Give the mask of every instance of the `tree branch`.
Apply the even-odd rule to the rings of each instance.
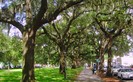
[[[57,43],[57,42],[56,38],[55,38],[49,34],[45,27],[42,27],[42,28],[44,32],[44,35],[45,33],[48,37],[50,39],[56,43]]]
[[[113,38],[117,37],[117,36],[121,35],[123,28],[119,29],[114,35]]]
[[[58,35],[60,37],[61,37],[60,34],[55,25],[55,23],[52,24],[52,25],[54,29]]]
[[[94,18],[96,22],[99,26],[101,30],[104,34],[106,37],[108,34],[103,27],[104,26],[100,23],[102,22],[99,22],[97,18]]]
[[[25,0],[26,5],[25,3],[26,15],[26,22],[29,23],[31,21],[32,17],[32,13],[31,4],[31,0]]]
[[[84,30],[85,30],[86,27],[83,28],[78,31],[78,32],[70,34],[72,35],[69,34],[67,38],[69,40],[65,42],[66,48],[67,49],[76,41],[72,38],[75,38],[73,37],[77,35],[77,36]],[[72,40],[72,39],[73,39],[74,40]]]
[[[74,20],[82,14],[85,13],[84,12],[84,11],[77,14],[76,15],[75,17],[74,15],[76,12],[73,13],[73,16],[68,23],[64,32],[63,37],[65,37],[70,28],[71,25]]]
[[[7,19],[5,19],[0,17],[0,22],[8,23],[14,26],[20,30],[22,34],[23,33],[24,29],[22,24],[14,20],[9,19],[11,20]]]
[[[38,21],[39,21],[43,18],[44,14],[47,10],[47,0],[41,0],[41,6],[38,13],[34,19],[33,20],[35,24],[35,26],[38,26]]]
[[[73,6],[80,3],[84,1],[85,0],[79,0],[75,1],[70,1],[65,3],[67,4],[63,5],[54,11],[54,13],[50,13],[48,16],[48,17],[45,18],[41,20],[43,21],[39,21],[43,24],[48,23],[56,19],[56,18],[59,14],[60,13],[65,10],[71,7],[72,6]]]

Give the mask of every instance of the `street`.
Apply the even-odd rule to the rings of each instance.
[[[133,80],[122,80],[122,82],[133,82]]]
[[[118,79],[122,81],[120,82],[133,82],[133,79],[127,79],[121,80],[120,78]],[[116,78],[118,78],[117,75]]]

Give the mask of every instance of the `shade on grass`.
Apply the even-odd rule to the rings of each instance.
[[[0,70],[0,82],[20,82],[21,76],[21,69],[13,69],[9,70]]]
[[[82,68],[73,69],[69,69],[68,67],[67,71],[67,78],[65,81],[63,75],[61,74],[59,74],[59,69],[57,68],[38,68],[40,69],[35,69],[36,82],[73,82],[76,76],[82,69]],[[20,69],[12,69],[10,70],[0,70],[0,82],[20,82],[22,73],[22,70]]]

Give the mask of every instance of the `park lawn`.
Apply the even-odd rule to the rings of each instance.
[[[73,82],[76,77],[76,75],[77,75],[81,72],[82,68],[72,69],[68,68],[67,71],[67,78],[68,79],[64,80],[63,75],[59,74],[59,69],[57,68],[38,68],[36,69],[35,70],[36,82]],[[9,70],[0,70],[0,82],[20,82],[22,73],[22,69],[13,69]]]

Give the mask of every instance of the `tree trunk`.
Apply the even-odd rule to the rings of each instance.
[[[60,69],[59,70],[60,74],[63,74],[64,75],[64,79],[66,79],[66,53],[64,49],[61,49],[60,52]]]
[[[71,56],[70,56],[72,63],[71,67],[72,69],[76,69],[77,65],[75,64],[77,64],[76,59],[74,54],[73,52]]]
[[[8,62],[8,70],[12,69],[11,68],[11,64],[12,63]]]
[[[112,76],[111,69],[112,56],[112,50],[111,52],[112,43],[113,39],[111,38],[110,37],[110,41],[108,45],[108,66],[106,76]]]
[[[103,66],[104,62],[104,49],[103,47],[100,51],[100,56],[99,69],[99,74],[102,75],[104,71],[103,69],[104,65]]]
[[[76,61],[74,60],[72,60],[72,69],[76,69],[77,65]]]
[[[108,45],[109,41],[109,38],[105,38],[102,42],[101,44],[100,55],[99,70],[99,74],[102,75],[103,75],[104,71],[103,69],[104,65],[104,54]]]
[[[96,57],[97,61],[96,59],[96,69],[99,69],[99,61],[100,57],[99,59],[99,53],[97,51]]]
[[[112,76],[111,69],[112,56],[111,49],[109,49],[108,52],[108,66],[106,76]]]
[[[32,28],[30,29],[29,29],[23,33],[23,45],[24,43],[23,50],[23,62],[22,77],[22,82],[35,82],[34,67],[34,54],[35,40],[36,30],[35,32]]]

